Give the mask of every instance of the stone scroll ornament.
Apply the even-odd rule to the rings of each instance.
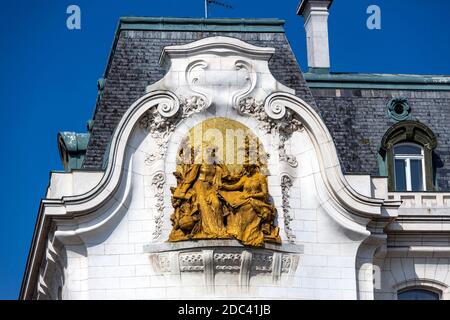
[[[303,126],[299,119],[292,111],[288,110],[281,106],[277,105],[271,106],[273,107],[269,115],[263,104],[252,97],[246,97],[248,98],[241,99],[238,105],[238,111],[243,114],[253,117],[260,123],[260,128],[268,134],[273,134],[277,133],[279,137],[279,156],[281,161],[285,161],[292,167],[297,167],[298,163],[295,156],[287,154],[286,149],[286,143],[295,131],[302,130]]]
[[[174,107],[174,101],[170,101],[164,102],[158,105],[157,108],[152,108],[140,119],[140,127],[148,130],[151,136],[155,139],[157,146],[157,151],[146,156],[145,163],[149,164],[156,160],[163,159],[165,154],[170,136],[180,122],[195,113],[198,113],[205,109],[207,104],[204,99],[198,96],[192,96],[188,98],[181,97],[179,110]]]

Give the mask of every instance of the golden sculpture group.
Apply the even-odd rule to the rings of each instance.
[[[192,239],[225,239],[234,238],[249,246],[263,246],[265,242],[282,243],[279,234],[279,228],[274,225],[277,211],[269,199],[267,177],[261,172],[265,165],[261,163],[252,163],[249,159],[247,149],[245,161],[240,167],[239,172],[235,173],[226,164],[221,164],[216,155],[217,147],[209,144],[201,157],[201,161],[195,161],[195,146],[189,146],[192,156],[191,161],[184,162],[178,161],[177,168],[174,174],[177,180],[177,187],[172,188],[172,204],[175,210],[171,217],[173,227],[169,237],[169,241],[180,241]],[[183,149],[178,156],[182,157]]]

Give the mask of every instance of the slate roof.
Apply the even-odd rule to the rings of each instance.
[[[383,135],[390,126],[396,122],[387,115],[386,103],[393,97],[406,97],[412,109],[412,120],[417,120],[428,126],[435,134],[438,140],[438,146],[436,150],[438,187],[441,191],[450,190],[450,77],[442,76],[357,74],[320,74],[302,73],[284,33],[283,20],[271,19],[200,19],[128,17],[121,19],[115,37],[113,46],[104,77],[104,81],[100,81],[101,90],[94,115],[94,123],[83,166],[86,169],[101,169],[106,151],[114,129],[129,106],[145,93],[146,86],[159,80],[164,76],[165,70],[158,65],[159,58],[164,46],[184,44],[207,37],[217,35],[234,37],[258,46],[274,47],[277,51],[268,65],[278,81],[296,90],[296,95],[310,104],[323,118],[334,139],[344,174],[364,174],[379,175],[377,157],[377,151]]]

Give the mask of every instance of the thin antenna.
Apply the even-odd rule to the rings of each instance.
[[[215,4],[219,6],[221,6],[228,9],[233,9],[233,6],[229,5],[229,4],[214,0],[208,0],[209,3]]]
[[[208,16],[208,10],[209,4],[214,4],[223,7],[227,9],[233,9],[233,6],[230,5],[219,1],[213,0],[206,0],[204,1],[205,11],[205,17],[207,20]]]

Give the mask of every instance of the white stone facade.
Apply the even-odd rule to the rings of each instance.
[[[402,201],[406,195],[388,194],[386,179],[367,176],[343,176],[333,141],[320,116],[290,89],[277,82],[269,71],[268,62],[275,49],[256,47],[233,38],[211,37],[187,45],[164,48],[161,63],[168,66],[169,71],[161,81],[148,86],[147,93],[130,107],[115,131],[105,172],[77,172],[52,175],[47,197],[42,204],[31,256],[31,264],[25,276],[24,298],[47,299],[170,299],[206,298],[285,299],[395,299],[397,291],[407,287],[424,285],[439,291],[442,298],[448,298],[449,274],[450,231],[448,221],[449,195],[441,194],[414,195],[414,202]],[[269,154],[269,192],[278,211],[277,219],[283,244],[279,246],[269,245],[262,249],[254,249],[229,240],[210,240],[167,243],[171,227],[169,217],[172,212],[170,187],[176,186],[174,175],[176,154],[180,141],[191,128],[205,120],[215,117],[231,118],[251,128]],[[268,132],[264,126],[273,121],[283,121],[288,116],[302,124],[294,132]],[[245,113],[245,102],[257,105],[259,113]],[[417,230],[417,236],[402,235],[402,230]],[[160,124],[166,130],[164,135],[154,124]]]

